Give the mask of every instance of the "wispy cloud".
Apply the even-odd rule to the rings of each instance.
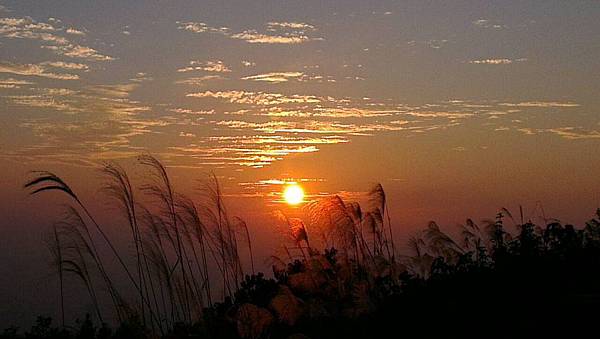
[[[587,130],[582,128],[572,127],[563,127],[559,128],[546,129],[546,131],[560,136],[564,138],[573,140],[582,139],[600,139],[600,131],[596,130]]]
[[[238,40],[242,40],[254,44],[298,44],[312,41],[323,40],[323,38],[310,35],[308,31],[313,32],[317,30],[315,26],[309,24],[296,22],[268,22],[266,32],[260,32],[254,29],[249,29],[238,32],[233,32],[227,27],[216,28],[202,22],[177,22],[179,29],[189,31],[195,33],[212,33],[221,35]]]
[[[288,29],[293,29],[312,30],[316,30],[315,26],[307,23],[299,22],[268,22],[267,25],[269,29],[274,30],[281,28]]]
[[[479,19],[472,22],[475,26],[482,28],[500,29],[507,28],[507,26],[500,24],[496,22],[492,22],[491,20],[485,19]]]
[[[487,59],[473,60],[469,61],[470,64],[475,64],[496,65],[506,65],[511,64],[517,62],[524,62],[528,60],[525,58],[512,59],[504,58],[489,58],[491,59]]]
[[[42,48],[48,49],[62,55],[75,58],[88,59],[98,61],[109,61],[114,60],[114,58],[106,55],[101,54],[96,50],[92,48],[84,46],[71,44],[65,44],[67,45],[49,46],[42,46]]]
[[[83,36],[87,34],[84,31],[76,29],[77,28],[69,27],[71,28],[67,28],[65,32],[69,34],[78,35]]]
[[[180,114],[200,115],[211,115],[215,113],[215,111],[213,110],[199,110],[199,111],[183,108],[174,108],[169,110],[169,111]]]
[[[79,79],[79,76],[75,74],[57,73],[49,72],[48,67],[43,64],[19,64],[7,62],[0,62],[0,73],[9,73],[18,75],[29,76],[35,76],[48,78],[52,79],[63,80],[74,80]]]
[[[200,61],[190,61],[189,66],[176,70],[179,72],[202,71],[211,72],[226,73],[231,72],[231,69],[220,60]]]
[[[207,32],[212,33],[229,34],[229,28],[225,27],[218,28],[212,27],[202,22],[181,22],[177,21],[178,29],[184,30],[196,33],[203,33]]]
[[[572,102],[558,102],[552,101],[548,102],[544,101],[528,101],[530,102],[508,103],[499,103],[500,106],[515,107],[537,107],[548,108],[555,107],[560,108],[579,107],[580,104]]]
[[[149,110],[149,107],[142,105],[139,102],[128,99],[130,94],[139,84],[135,83],[128,83],[124,84],[100,85],[89,86],[76,90],[65,88],[32,88],[31,93],[4,96],[10,103],[21,106],[37,108],[47,108],[71,114],[78,113],[85,113],[93,115],[95,117],[110,117],[132,115],[140,112]]]
[[[11,78],[7,78],[5,79],[0,79],[0,88],[12,88],[17,89],[24,85],[30,85],[34,84],[33,82],[22,80]]]
[[[120,98],[125,98],[129,97],[130,93],[134,90],[139,87],[139,83],[129,83],[127,84],[103,85],[99,85],[89,86],[88,90],[94,93],[99,94],[105,96]]]
[[[297,33],[282,35],[273,35],[260,33],[255,30],[247,30],[242,32],[231,35],[231,38],[236,39],[243,40],[249,43],[264,44],[298,44],[310,41],[315,40],[301,33]]]
[[[542,133],[549,133],[554,134],[568,140],[596,139],[600,139],[600,131],[596,130],[591,130],[579,127],[566,126],[568,127],[542,128],[521,128],[516,130],[527,135],[534,135]]]
[[[83,32],[74,28],[68,28],[65,30],[61,27],[56,27],[50,23],[40,22],[36,21],[29,17],[21,18],[0,18],[0,36],[11,39],[27,39],[39,41],[43,44],[40,47],[53,51],[58,54],[70,57],[100,61],[107,61],[114,60],[114,58],[100,53],[91,47],[83,46],[73,42],[69,38],[59,35],[59,33],[73,35],[82,35]],[[57,20],[52,20],[52,22],[57,22]]]
[[[285,95],[277,93],[253,92],[233,90],[228,91],[209,91],[194,93],[190,93],[186,95],[187,97],[206,98],[224,99],[232,103],[263,105],[272,105],[294,103],[319,103],[321,100],[315,96],[307,95]]]
[[[46,61],[48,62],[43,62],[39,65],[42,65],[49,66],[55,68],[59,68],[69,70],[88,70],[89,66],[85,64],[60,61]]]
[[[208,81],[213,80],[221,80],[225,79],[223,76],[219,75],[205,75],[207,76],[196,77],[192,77],[175,81],[174,83],[176,84],[195,85],[201,85]]]
[[[275,83],[287,82],[291,79],[299,79],[305,74],[301,72],[272,72],[270,73],[260,74],[243,77],[242,80],[246,80],[259,81]]]

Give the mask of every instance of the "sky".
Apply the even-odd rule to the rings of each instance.
[[[600,3],[596,1],[103,1],[0,1],[0,171],[0,215],[4,216],[0,233],[1,287],[13,285],[16,277],[25,286],[14,295],[0,294],[0,304],[16,311],[9,320],[19,319],[33,299],[44,297],[29,290],[44,283],[42,233],[56,220],[55,199],[27,197],[21,188],[31,170],[49,169],[63,176],[102,215],[108,215],[96,193],[101,184],[96,171],[102,161],[118,161],[130,169],[137,154],[151,153],[167,166],[177,188],[193,196],[198,180],[213,172],[220,179],[232,209],[246,220],[263,256],[267,256],[273,243],[274,211],[281,208],[292,215],[302,215],[302,209],[281,204],[282,183],[294,181],[303,185],[309,200],[333,193],[359,200],[378,181],[386,190],[397,238],[401,242],[431,219],[448,228],[469,218],[493,218],[501,206],[514,210],[523,205],[527,217],[546,216],[581,225],[600,205],[600,98],[597,93],[600,83]]]

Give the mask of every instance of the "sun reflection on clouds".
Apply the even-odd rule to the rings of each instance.
[[[28,157],[46,152],[49,159],[62,153],[77,152],[88,158],[134,154],[141,151],[148,151],[171,160],[171,166],[217,166],[221,168],[263,168],[294,154],[310,154],[332,147],[343,147],[358,139],[384,135],[423,136],[461,126],[487,130],[491,133],[512,132],[529,135],[548,134],[567,140],[597,139],[600,132],[596,125],[586,125],[575,119],[556,120],[546,124],[538,124],[528,116],[551,111],[564,117],[584,106],[575,100],[528,98],[521,100],[481,100],[456,98],[408,104],[399,98],[380,97],[380,91],[363,91],[377,85],[371,81],[373,62],[369,59],[343,58],[327,61],[323,44],[313,43],[332,31],[330,26],[308,20],[284,20],[276,18],[250,26],[233,28],[213,25],[191,19],[187,21],[169,22],[169,29],[184,39],[211,39],[227,48],[206,53],[192,49],[166,55],[160,69],[149,70],[121,58],[125,47],[101,41],[96,31],[56,19],[39,20],[11,13],[10,17],[0,18],[0,42],[20,50],[24,40],[33,45],[35,58],[14,58],[0,61],[0,103],[20,116],[9,125],[31,136],[28,140],[19,138],[4,155]],[[478,69],[511,68],[517,64],[528,66],[525,58],[483,57],[470,56],[456,60],[458,65]],[[282,48],[286,43],[295,49],[311,48],[312,57],[266,62],[260,55]],[[412,50],[422,45],[436,53],[454,44],[457,36],[450,41],[442,37],[416,38],[409,43]],[[480,19],[471,23],[477,28],[489,28],[501,24],[490,19]],[[369,58],[373,57],[374,47],[359,45],[359,50],[368,49]],[[233,55],[224,52],[230,48],[237,50]],[[123,24],[117,30],[122,39]]]

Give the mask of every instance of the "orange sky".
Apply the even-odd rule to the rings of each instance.
[[[27,257],[42,262],[41,233],[59,217],[54,196],[27,198],[21,188],[30,170],[52,170],[66,178],[102,219],[111,216],[96,193],[101,184],[95,168],[104,161],[119,161],[135,175],[139,173],[132,161],[139,153],[151,153],[165,163],[177,189],[195,197],[197,181],[213,171],[221,180],[233,214],[246,218],[261,256],[267,257],[275,244],[273,211],[280,209],[301,217],[301,206],[293,209],[279,202],[283,181],[297,181],[304,187],[308,199],[338,193],[358,201],[378,181],[386,189],[399,243],[432,219],[448,229],[470,216],[476,220],[493,217],[501,206],[517,211],[520,204],[533,219],[543,209],[546,216],[580,224],[591,217],[600,203],[600,121],[598,91],[600,81],[599,8],[595,2],[533,1],[474,2],[418,1],[351,1],[257,2],[251,6],[245,1],[100,2],[0,1],[0,191],[0,213],[3,217],[0,241],[5,270],[15,269]]]

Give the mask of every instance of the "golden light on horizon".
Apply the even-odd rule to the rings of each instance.
[[[296,205],[302,203],[304,199],[304,192],[301,186],[298,185],[294,183],[295,184],[288,184],[285,188],[283,194],[284,199],[287,204],[292,205]]]

